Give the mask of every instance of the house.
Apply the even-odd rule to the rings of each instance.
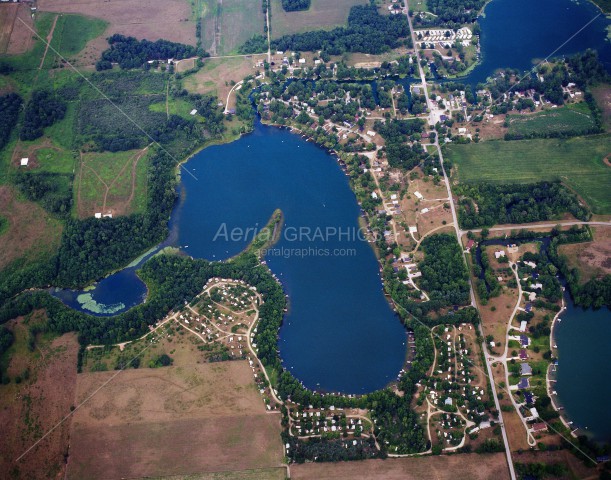
[[[532,393],[527,391],[528,392],[524,392],[524,397],[526,404],[533,404],[534,402],[534,397]]]
[[[429,210],[428,208],[423,208],[421,211],[422,214],[425,214],[430,211]]]
[[[445,399],[444,404],[448,406],[452,406],[453,404],[453,399],[450,397],[449,397]]]
[[[392,199],[390,200],[395,200],[397,199],[397,195],[396,194],[392,194],[390,198]]]
[[[414,192],[414,195],[420,200],[424,199],[423,198],[423,196],[419,191],[415,191],[417,192]]]
[[[521,321],[519,331],[521,332],[525,332],[526,330],[527,325],[527,321]]]
[[[542,289],[543,287],[544,286],[540,283],[538,283],[532,284],[531,282],[530,287],[532,289]]]
[[[525,389],[530,388],[529,381],[529,379],[527,378],[521,378],[518,384],[518,389]]]
[[[458,128],[458,133],[461,134],[466,134],[466,128],[462,127],[460,128]]]
[[[417,233],[417,226],[409,226],[409,232],[410,234],[415,233]]]
[[[529,313],[530,312],[532,311],[532,305],[529,301],[525,306],[525,312]],[[520,331],[524,331],[526,330],[522,330]],[[523,323],[525,323],[524,321]]]
[[[368,136],[372,137],[376,135],[376,132],[369,130],[366,132]]]
[[[21,158],[20,165],[23,166],[28,166],[29,160],[28,156],[23,158]]]
[[[520,342],[523,347],[527,347],[528,346],[530,342],[528,337],[525,335],[520,335]]]
[[[371,196],[372,196],[373,199],[377,199],[378,197],[377,193],[376,192],[372,192]]]
[[[102,214],[98,212],[99,213],[95,213],[94,217],[98,219],[102,218]]]
[[[190,111],[190,115],[192,115],[192,116],[196,114],[197,113],[197,109],[194,109]]]
[[[504,250],[500,250],[495,252],[495,258],[498,259],[505,256],[505,252]]]
[[[466,249],[468,250],[466,251],[470,251],[470,250],[474,245],[475,244],[474,240],[470,239],[467,243]]]
[[[304,64],[306,63],[306,59],[302,58],[300,58],[298,62],[300,63],[298,64]]]
[[[542,422],[538,422],[538,423],[533,424],[532,428],[534,432],[536,432],[547,431],[547,427],[548,428],[546,424]]]
[[[528,358],[527,351],[524,349],[520,349],[519,356],[520,359],[526,359]]]
[[[520,366],[520,374],[523,375],[532,375],[532,369],[528,363],[521,363]]]

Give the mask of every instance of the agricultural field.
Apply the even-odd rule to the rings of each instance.
[[[255,35],[263,34],[265,19],[260,2],[248,0],[226,0],[222,1],[212,0],[194,0],[193,8],[195,17],[201,19],[201,31],[202,47],[213,56],[235,53],[240,46]]]
[[[254,55],[251,57],[236,57],[228,58],[206,59],[203,67],[196,73],[188,76],[183,79],[183,85],[189,92],[201,94],[210,94],[217,95],[220,101],[225,102],[228,94],[232,87],[231,82],[238,82],[248,75],[254,75],[257,70],[256,66],[257,58],[263,59],[267,55]]]
[[[559,253],[565,256],[571,269],[576,267],[580,273],[580,282],[584,283],[593,278],[596,278],[606,274],[611,274],[611,227],[593,227],[594,241],[590,242],[560,245],[558,249]]]
[[[578,135],[589,132],[595,127],[595,123],[589,108],[586,103],[582,103],[572,104],[559,108],[542,111],[532,114],[527,114],[507,115],[506,122],[508,125],[508,135],[526,137],[535,136],[566,135]]]
[[[33,22],[28,4],[18,3],[4,3],[0,5],[0,55],[5,54],[20,54],[29,50],[33,43],[32,34],[30,30],[33,26]]]
[[[88,42],[102,35],[109,24],[105,21],[97,18],[68,14],[70,15],[57,15],[49,49],[45,58],[43,68],[59,68],[66,60],[71,63],[76,61],[75,56],[83,50]]]
[[[608,132],[611,128],[611,86],[607,85],[600,85],[591,89],[597,104],[601,109],[603,113],[603,118],[604,126]]]
[[[570,139],[538,139],[518,141],[491,141],[461,145],[451,145],[446,148],[447,155],[454,165],[454,180],[462,182],[513,183],[529,183],[560,180],[582,198],[596,214],[611,214],[611,195],[608,187],[611,183],[611,168],[603,160],[611,151],[611,136],[606,134],[586,137],[577,137]]]
[[[79,218],[92,217],[95,213],[110,214],[114,216],[143,212],[146,207],[147,166],[146,155],[149,147],[139,150],[131,150],[120,152],[86,153],[81,154],[76,193],[77,197],[76,208]]]
[[[272,38],[277,38],[289,34],[301,33],[307,31],[324,29],[328,30],[338,26],[342,26],[346,24],[351,6],[362,5],[366,3],[362,0],[337,0],[333,1],[321,0],[312,0],[310,8],[306,11],[288,12],[284,11],[281,4],[281,0],[271,0],[271,11],[272,15],[271,20],[271,30]]]
[[[3,227],[2,242],[2,248],[0,248],[0,269],[5,268],[17,259],[35,260],[48,255],[53,252],[59,247],[62,229],[61,223],[52,217],[37,204],[19,199],[16,189],[5,185],[0,187],[0,215],[7,220],[8,225]]]
[[[45,42],[40,38],[45,39],[49,38],[57,15],[45,13],[37,14],[34,19],[31,18],[28,7],[27,15],[30,19],[30,28],[36,31],[36,35],[25,26],[17,19],[15,22],[15,27],[11,36],[11,41],[8,46],[7,55],[2,60],[12,66],[15,70],[20,71],[38,70],[41,67],[42,61],[47,50]],[[19,37],[19,43],[27,45],[27,48],[13,49],[12,42],[14,37]],[[17,31],[17,24],[21,25],[23,32]]]
[[[144,368],[125,370],[77,411],[73,418],[70,457],[66,478],[103,477],[110,478],[181,475],[197,472],[203,473],[230,472],[278,467],[282,460],[283,451],[280,436],[279,415],[266,413],[263,402],[252,380],[251,370],[246,361],[186,365],[152,369]],[[81,373],[77,380],[76,404],[80,402],[116,374],[112,372]]]
[[[352,480],[356,478],[374,478],[382,480],[413,480],[425,478],[434,478],[438,480],[481,480],[488,479],[503,480],[510,479],[506,461],[505,453],[483,454],[466,454],[447,456],[432,456],[422,457],[377,459],[354,462],[320,463],[310,463],[298,464],[291,466],[291,478],[297,480],[316,480],[320,479],[347,480]]]
[[[96,18],[103,20],[108,24],[107,28],[96,38],[90,41],[80,55],[77,64],[82,65],[93,65],[99,57],[100,53],[108,47],[106,38],[116,33],[153,41],[159,39],[164,39],[185,44],[195,45],[196,41],[195,32],[195,22],[191,17],[191,8],[185,0],[154,0],[147,2],[145,9],[138,0],[39,0],[38,9],[43,12],[68,13],[89,16],[93,14]],[[79,33],[73,33],[83,41]]]
[[[7,328],[12,331],[16,341],[0,359],[0,367],[7,372],[11,379],[9,384],[0,386],[0,421],[3,426],[3,446],[0,456],[0,468],[3,478],[59,478],[65,475],[65,456],[69,443],[70,420],[64,422],[18,461],[15,461],[38,441],[41,437],[68,414],[74,398],[77,374],[76,370],[78,343],[76,333],[71,333],[59,337],[48,334],[37,334],[32,344],[29,328],[44,323],[46,315],[38,310],[25,317],[20,317],[6,323]]]

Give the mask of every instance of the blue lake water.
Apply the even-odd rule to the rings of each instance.
[[[225,259],[240,252],[252,238],[252,232],[244,240],[230,234],[264,226],[276,208],[283,210],[285,222],[282,237],[265,260],[279,278],[290,298],[290,308],[280,332],[279,349],[285,366],[308,387],[317,390],[357,393],[373,391],[395,379],[404,362],[406,351],[406,332],[383,295],[378,263],[369,244],[358,235],[358,218],[360,210],[346,177],[333,157],[317,146],[286,130],[257,124],[254,132],[231,144],[207,148],[185,165],[198,179],[182,174],[185,197],[177,212],[178,242],[191,256],[213,260]]]
[[[484,17],[480,19],[481,33],[480,37],[481,43],[482,62],[467,76],[456,81],[468,83],[474,85],[485,80],[500,68],[516,68],[523,71],[532,69],[534,63],[551,56],[556,57],[573,54],[590,48],[598,50],[600,59],[605,63],[607,70],[611,72],[611,43],[607,39],[607,26],[611,23],[596,6],[585,0],[577,2],[572,0],[492,0],[485,8]]]
[[[611,362],[608,361],[611,342],[611,311],[606,308],[598,310],[584,310],[576,307],[569,301],[565,312],[560,316],[561,320],[554,328],[554,340],[558,348],[559,363],[557,369],[557,383],[551,387],[557,391],[560,405],[564,407],[566,416],[573,422],[572,428],[580,427],[579,434],[587,433],[597,440],[611,442],[611,415],[609,411],[609,398],[611,398]]]

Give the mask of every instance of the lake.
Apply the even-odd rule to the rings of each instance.
[[[522,71],[530,70],[535,64],[550,56],[556,57],[573,54],[591,48],[596,49],[607,70],[611,72],[611,43],[607,39],[607,28],[611,23],[596,6],[585,0],[578,2],[571,0],[493,0],[485,6],[484,17],[480,19],[481,33],[480,37],[482,62],[467,76],[456,80],[474,85],[483,82],[497,70],[501,68],[516,68]]]
[[[565,408],[563,414],[573,423],[572,428],[580,427],[579,434],[585,433],[591,435],[594,440],[607,442],[611,441],[611,415],[609,411],[609,398],[611,398],[611,386],[609,382],[611,375],[611,363],[609,359],[609,349],[611,338],[611,312],[606,308],[598,310],[584,310],[575,306],[568,297],[567,308],[560,316],[561,321],[556,323],[554,330],[554,341],[557,345],[559,361],[555,376],[557,383],[551,387],[558,393],[558,403]]]
[[[254,229],[263,227],[277,207],[283,211],[285,222],[282,237],[265,259],[289,295],[290,308],[280,332],[279,350],[284,364],[305,386],[314,390],[353,393],[369,392],[382,387],[396,378],[405,360],[406,348],[406,331],[391,309],[383,294],[378,262],[370,245],[359,234],[358,218],[361,212],[345,175],[334,158],[322,149],[285,129],[264,126],[257,122],[254,132],[231,144],[211,147],[198,154],[184,166],[198,178],[182,174],[184,194],[172,222],[177,232],[179,245],[193,257],[220,261],[238,253],[252,240]],[[239,233],[239,229],[251,231],[244,239],[237,235],[231,240],[231,233]]]

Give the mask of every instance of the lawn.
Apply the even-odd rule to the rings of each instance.
[[[586,137],[577,137],[570,139],[538,139],[518,141],[490,141],[477,144],[451,145],[446,148],[447,157],[455,164],[455,178],[462,182],[519,183],[560,180],[584,199],[595,214],[611,214],[611,193],[609,189],[611,182],[611,169],[602,161],[611,151],[611,135],[598,135]]]
[[[586,133],[595,128],[595,123],[588,106],[584,103],[570,105],[560,108],[547,110],[527,115],[508,115],[507,120],[509,123],[508,131],[509,135],[526,137],[533,136],[545,136],[557,134],[574,135],[578,135]]]
[[[272,31],[272,38],[277,38],[287,34],[301,33],[306,31],[324,29],[328,30],[334,27],[346,24],[351,7],[357,5],[362,5],[368,3],[363,0],[337,0],[333,1],[323,0],[312,0],[310,8],[306,11],[290,12],[285,12],[282,7],[281,0],[271,0],[271,7],[272,15],[271,19]]]
[[[263,14],[261,2],[249,0],[225,0],[221,3],[214,0],[197,0],[193,7],[195,17],[201,18],[201,33],[202,47],[212,55],[225,55],[237,52],[238,47],[257,34],[263,34],[265,19]]]

